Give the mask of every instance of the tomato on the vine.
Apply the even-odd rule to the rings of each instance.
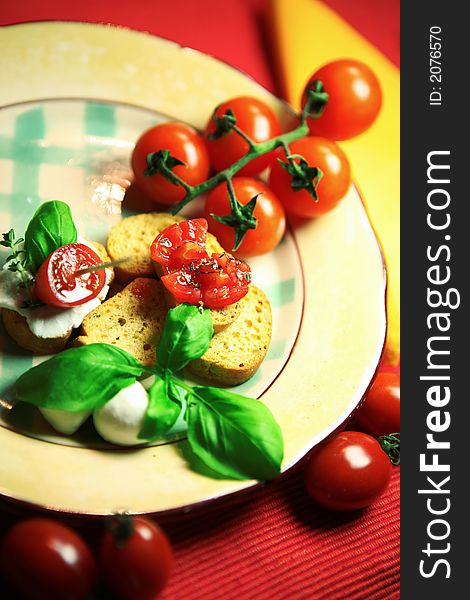
[[[101,544],[99,554],[99,565],[101,574],[111,590],[115,592],[119,600],[154,600],[167,583],[173,564],[173,554],[171,545],[165,533],[155,522],[145,517],[127,518],[123,525],[118,525],[115,529],[106,531]]]
[[[37,299],[48,305],[64,308],[80,305],[96,297],[102,290],[106,282],[106,274],[104,269],[79,274],[80,270],[102,264],[102,261],[98,254],[85,244],[73,243],[59,247],[43,262],[36,273],[34,287],[34,294]]]
[[[267,253],[276,247],[284,235],[286,224],[285,212],[282,204],[270,188],[259,180],[243,177],[234,177],[232,182],[236,198],[242,205],[246,205],[253,197],[257,196],[256,205],[253,215],[257,221],[256,229],[249,229],[244,236],[241,244],[234,254],[238,256],[247,257]],[[209,225],[209,229],[216,237],[224,249],[231,252],[235,243],[235,233],[233,228],[216,220],[212,215],[221,217],[229,215],[231,211],[227,185],[223,182],[211,191],[205,203],[204,214]]]
[[[344,59],[328,63],[314,73],[310,78],[304,90],[302,98],[302,107],[306,105],[307,91],[315,80],[320,80],[329,97],[323,112],[318,118],[309,118],[308,122],[311,134],[322,136],[335,140],[345,140],[356,136],[368,129],[375,120],[380,110],[382,102],[382,97],[380,85],[376,76],[370,68],[362,62],[351,59]]]
[[[376,439],[364,433],[352,431],[345,431],[328,440],[314,451],[306,466],[305,475],[305,482],[308,493],[317,502],[324,507],[336,510],[353,510],[369,506],[386,488],[390,479],[392,466],[388,457]]]
[[[318,198],[317,202],[305,189],[295,191],[292,187],[292,177],[276,159],[281,159],[284,163],[288,162],[284,152],[280,150],[276,151],[276,158],[272,163],[268,184],[283,204],[286,212],[302,217],[315,217],[328,211],[335,207],[345,195],[349,188],[351,181],[351,171],[349,161],[344,153],[335,142],[321,137],[309,136],[295,141],[289,146],[291,155],[300,155],[306,160],[310,167],[317,167],[323,173],[316,187]],[[300,162],[300,158],[293,158],[296,163]]]
[[[45,518],[32,518],[17,523],[7,532],[1,543],[0,558],[1,570],[10,584],[28,600],[86,600],[96,578],[96,565],[94,557],[89,548],[80,536],[68,527],[56,521]]]
[[[371,435],[377,437],[400,432],[400,376],[398,372],[380,370],[378,373],[362,404],[355,414],[354,417],[360,426]]]
[[[236,126],[255,143],[261,143],[280,135],[281,128],[277,117],[270,107],[260,100],[252,97],[236,97],[219,105],[214,112],[217,117],[222,117],[228,109],[232,110],[236,118]],[[224,170],[248,152],[249,144],[236,131],[230,131],[214,140],[209,138],[216,130],[216,125],[212,116],[207,124],[205,131],[205,137],[211,164],[217,172]],[[242,168],[238,173],[240,175],[251,176],[259,173],[270,164],[272,153],[268,153],[253,160]]]
[[[209,255],[205,248],[208,225],[206,219],[200,218],[173,224],[160,233],[153,242],[150,249],[151,259],[161,266],[161,281],[178,302],[186,302],[190,304],[201,304],[209,308],[220,308],[235,303],[247,294],[251,278],[250,267],[227,252]]]
[[[131,157],[131,162],[136,184],[148,197],[158,204],[167,205],[172,205],[182,200],[186,193],[185,189],[181,186],[170,182],[161,174],[143,175],[148,166],[147,156],[151,153],[161,150],[168,150],[173,157],[183,162],[185,164],[176,166],[171,170],[189,185],[194,186],[200,184],[208,178],[210,169],[209,158],[203,139],[195,129],[183,123],[177,122],[166,122],[157,125],[144,132],[137,141]]]

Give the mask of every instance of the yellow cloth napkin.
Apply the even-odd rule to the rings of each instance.
[[[400,321],[399,188],[400,182],[399,165],[399,70],[372,45],[336,13],[320,2],[313,0],[272,0],[271,11],[271,22],[275,53],[285,97],[297,110],[300,106],[301,94],[308,78],[319,66],[336,59],[349,57],[358,59],[369,65],[379,78],[383,94],[383,105],[378,119],[370,129],[356,138],[339,143],[350,158],[354,178],[360,190],[373,225],[381,243],[385,256],[388,274],[387,306],[388,324],[385,358],[389,364],[398,364],[400,356]]]

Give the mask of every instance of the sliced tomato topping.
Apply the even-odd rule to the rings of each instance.
[[[167,289],[175,298],[178,303],[185,302],[192,304],[199,304],[202,300],[202,294],[200,288],[197,287],[192,274],[185,270],[180,269],[162,277],[161,280]]]
[[[248,291],[248,287],[250,280],[249,271],[246,264],[231,257],[227,260],[227,254],[221,255],[214,254],[209,258],[204,258],[185,266],[162,277],[161,281],[179,302],[187,302],[193,304],[201,303],[210,308],[220,308],[236,302],[245,296]],[[237,269],[237,264],[243,265],[243,270]]]
[[[162,264],[164,274],[161,281],[178,302],[186,302],[192,304],[201,304],[209,308],[220,308],[235,303],[246,295],[250,281],[250,267],[242,261],[236,259],[231,255],[227,253],[209,255],[205,248],[207,229],[207,222],[203,219],[195,219],[173,225],[162,232],[154,241],[151,248],[152,259]]]
[[[169,269],[178,268],[183,265],[187,265],[191,263],[202,259],[209,258],[209,256],[204,248],[194,242],[186,242],[175,249],[171,256],[168,266]]]
[[[35,296],[41,301],[48,305],[64,308],[80,305],[96,297],[103,288],[106,282],[106,275],[105,270],[100,270],[83,273],[79,271],[103,263],[99,255],[86,245],[78,243],[63,245],[53,252],[41,265],[36,275],[34,287]]]
[[[151,258],[155,261],[165,266],[177,268],[182,264],[186,264],[204,256],[208,225],[206,219],[202,218],[198,218],[175,223],[164,230],[156,237],[151,246],[150,250]]]

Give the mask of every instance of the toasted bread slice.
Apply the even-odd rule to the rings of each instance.
[[[272,320],[271,307],[268,299],[262,290],[251,284],[248,293],[240,302],[240,314],[234,323],[223,331],[214,335],[209,349],[201,358],[191,362],[187,367],[190,372],[212,383],[228,385],[237,385],[247,380],[254,374],[261,364],[268,350],[272,334]]]
[[[22,348],[30,351],[37,355],[46,355],[59,352],[64,349],[72,333],[72,327],[66,333],[59,337],[49,338],[42,338],[38,337],[32,333],[28,325],[26,318],[14,311],[5,308],[1,310],[3,323],[6,331],[13,340]]]
[[[127,284],[137,277],[151,278],[156,275],[150,258],[149,249],[154,239],[162,230],[176,222],[183,220],[183,218],[165,213],[144,213],[125,218],[111,229],[106,244],[107,251],[112,260],[116,260],[129,257],[129,260],[115,268],[117,280]]]
[[[73,346],[100,342],[114,345],[129,352],[145,365],[150,366],[156,363],[156,347],[161,335],[167,311],[162,283],[154,279],[137,278],[122,291],[106,301],[85,317],[81,331],[81,335],[74,340]],[[191,372],[216,385],[236,385],[249,379],[259,367],[265,356],[271,339],[272,327],[271,310],[269,302],[263,291],[251,284],[249,293],[240,302],[241,311],[237,320],[225,330],[213,336],[210,347],[204,356],[190,363],[188,368]]]
[[[150,246],[157,235],[167,227],[184,219],[178,216],[173,216],[166,213],[143,213],[138,215],[125,218],[111,229],[107,242],[107,250],[112,260],[130,257],[128,261],[115,267],[116,277],[119,281],[127,284],[137,277],[161,277],[162,273],[161,265],[152,261],[149,254]],[[239,303],[220,309],[211,310],[214,326],[214,331],[219,332],[233,323],[238,316],[240,311]],[[208,233],[206,247],[209,254],[225,252],[213,234]],[[175,301],[172,295],[166,291],[165,296],[169,307],[175,306]]]
[[[145,278],[136,278],[121,291],[95,309],[86,316],[83,322],[80,334],[73,342],[74,346],[100,342],[114,345],[129,352],[143,364],[147,366],[155,364],[156,360],[156,344],[160,338],[167,311],[162,284],[155,279]]]
[[[72,327],[61,336],[49,338],[42,338],[37,336],[31,331],[29,326],[25,317],[12,310],[6,309],[1,309],[2,319],[6,330],[10,337],[22,348],[30,351],[37,355],[47,355],[59,352],[65,348],[73,332]],[[103,245],[97,242],[91,242],[103,262],[108,262],[110,259]],[[114,280],[114,272],[112,268],[108,269],[108,285]]]

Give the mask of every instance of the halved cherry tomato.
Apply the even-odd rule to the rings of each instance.
[[[321,170],[322,176],[317,186],[318,202],[304,189],[294,191],[292,187],[292,177],[279,163],[277,159],[273,161],[269,178],[269,185],[282,203],[287,212],[302,217],[314,217],[329,211],[336,206],[345,195],[349,188],[351,181],[351,171],[349,161],[344,153],[335,142],[321,137],[308,136],[295,141],[289,146],[291,154],[300,154],[311,167],[316,167]],[[288,163],[284,153],[278,150],[277,155],[283,162]],[[299,163],[300,159],[294,158],[295,162]]]
[[[172,169],[174,173],[188,184],[192,186],[198,185],[208,178],[210,167],[208,154],[203,139],[195,129],[183,123],[177,122],[170,122],[157,125],[144,132],[137,141],[131,157],[131,163],[137,186],[151,199],[155,202],[164,205],[172,205],[182,200],[186,192],[182,186],[169,182],[162,174],[144,175],[147,166],[147,155],[160,150],[168,150],[173,157],[182,161],[185,165],[177,165]]]
[[[386,371],[380,370],[377,375],[362,404],[355,414],[354,417],[360,426],[371,435],[377,437],[400,432],[400,376],[398,372]]]
[[[256,143],[264,142],[281,134],[280,124],[272,109],[263,102],[253,97],[236,97],[219,105],[214,112],[217,117],[221,117],[231,108],[236,118],[236,126]],[[212,140],[208,137],[216,131],[216,126],[212,117],[205,128],[205,137],[211,164],[217,172],[224,170],[248,152],[250,146],[237,132],[231,131],[216,139]],[[255,159],[246,165],[239,171],[239,175],[248,176],[258,174],[269,165],[272,158],[272,152]]]
[[[255,209],[253,214],[257,221],[256,229],[251,229],[247,231],[240,246],[235,253],[238,256],[248,257],[267,253],[276,247],[284,235],[286,224],[285,211],[281,202],[267,185],[257,179],[242,177],[234,177],[232,181],[236,197],[242,205],[246,205],[254,196],[258,196]],[[229,215],[231,211],[229,198],[226,184],[222,183],[210,192],[205,205],[204,213],[209,225],[209,229],[217,238],[220,244],[228,251],[232,251],[235,241],[235,235],[234,230],[231,226],[221,223],[211,216],[213,214],[219,216]]]
[[[248,265],[227,253],[220,254],[214,253],[210,257],[205,248],[205,243],[207,232],[207,221],[203,219],[194,219],[172,225],[159,234],[151,245],[151,258],[162,266],[163,275],[161,281],[178,302],[186,302],[192,304],[202,304],[209,308],[220,308],[236,302],[247,294],[250,281],[250,269]]]
[[[304,475],[306,487],[309,494],[313,499],[324,507],[336,510],[353,510],[369,506],[386,488],[390,479],[392,466],[388,457],[376,439],[364,433],[353,431],[344,431],[326,442],[316,449],[307,463]]]
[[[64,308],[80,305],[96,297],[103,288],[106,282],[106,275],[105,270],[98,270],[90,273],[76,274],[81,270],[96,265],[100,265],[102,261],[98,254],[86,245],[79,243],[63,245],[53,252],[42,264],[35,275],[34,294],[40,301],[48,305]]]
[[[99,556],[100,571],[109,587],[120,600],[154,600],[167,583],[173,564],[173,553],[169,540],[161,528],[153,521],[144,517],[134,517],[130,525],[130,530],[123,536],[119,533],[108,531],[104,535],[100,549]]]
[[[304,91],[302,99],[302,107],[306,101],[306,91],[314,80],[321,80],[329,97],[323,113],[317,118],[308,119],[309,128],[312,135],[317,135],[336,140],[345,140],[356,136],[370,127],[375,120],[381,108],[382,96],[379,82],[372,70],[362,62],[350,59],[343,59],[326,64],[311,76]]]
[[[177,268],[184,264],[187,264],[193,261],[206,256],[205,247],[208,225],[206,220],[201,218],[182,221],[174,224],[168,227],[158,235],[152,243],[150,251],[152,259],[162,265],[172,268]]]
[[[28,600],[86,600],[96,579],[96,565],[94,557],[89,548],[80,536],[68,527],[56,521],[45,518],[33,518],[18,522],[7,533],[1,543],[0,558],[1,569],[5,577],[22,597]]]
[[[237,302],[247,294],[251,277],[248,265],[226,254],[214,254],[183,266],[178,270],[162,277],[161,281],[177,301],[193,304],[201,303],[208,308],[220,308]]]

